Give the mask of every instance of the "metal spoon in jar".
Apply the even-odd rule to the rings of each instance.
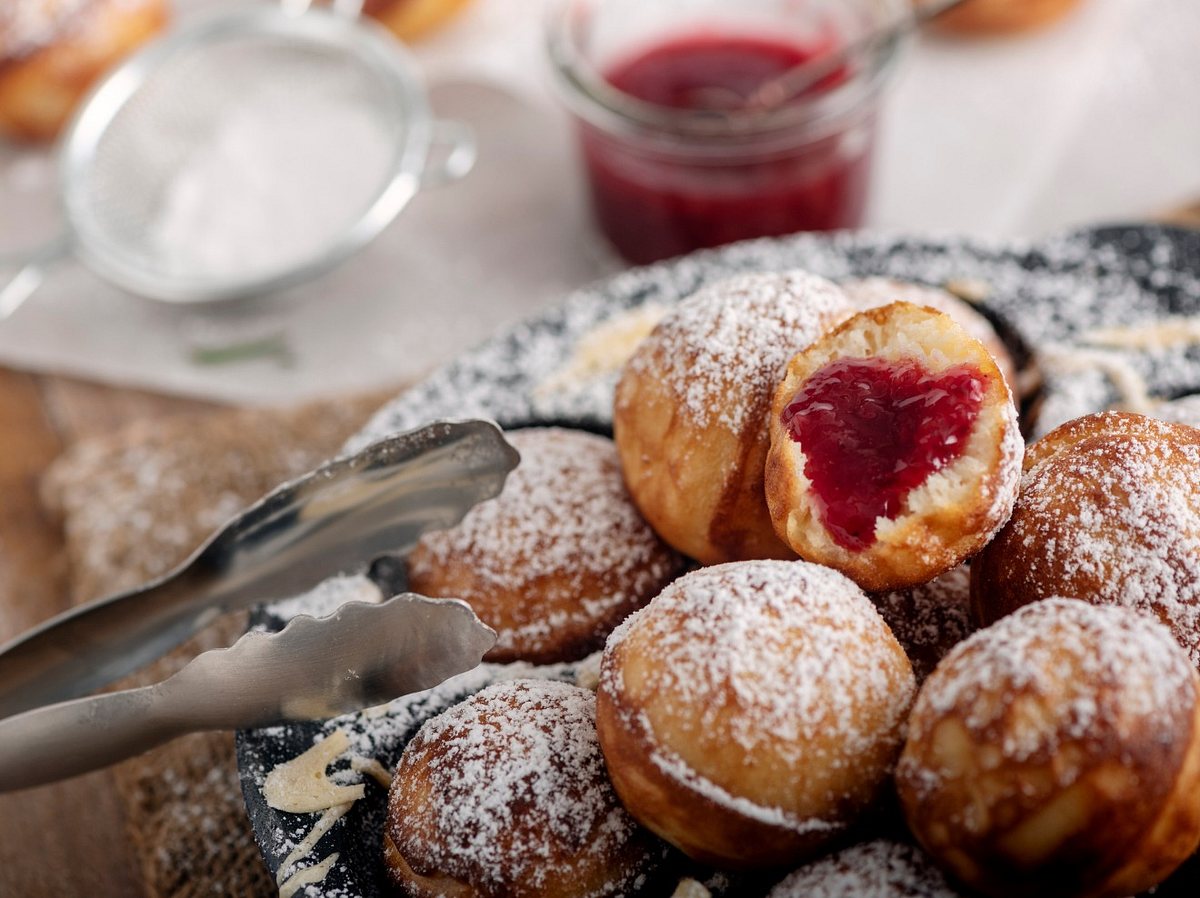
[[[760,112],[777,108],[817,87],[825,80],[840,73],[854,60],[873,53],[915,31],[927,22],[960,5],[967,0],[927,0],[913,4],[911,10],[889,24],[842,44],[832,51],[817,55],[758,85],[747,95],[727,87],[709,86],[695,89],[691,94],[696,109],[717,112]]]

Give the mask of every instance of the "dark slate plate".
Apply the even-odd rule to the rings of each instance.
[[[568,363],[579,339],[616,314],[651,302],[669,306],[703,285],[739,272],[803,268],[836,279],[882,275],[940,286],[953,281],[974,281],[988,291],[982,307],[1021,357],[1037,354],[1047,377],[1036,432],[1121,399],[1131,377],[1158,399],[1200,392],[1200,346],[1194,342],[1147,350],[1105,350],[1105,364],[1050,364],[1053,358],[1079,359],[1096,329],[1144,324],[1170,316],[1200,316],[1200,233],[1152,226],[1116,226],[1025,244],[846,233],[749,242],[623,273],[571,296],[561,305],[515,327],[447,365],[379,413],[347,447],[352,450],[380,437],[444,417],[485,416],[507,427],[554,423],[606,432],[610,429],[611,381],[547,390],[547,382]],[[260,790],[266,771],[310,747],[315,737],[340,725],[386,766],[393,768],[404,745],[423,721],[499,677],[526,674],[571,678],[571,667],[517,670],[485,667],[429,694],[394,703],[386,716],[356,716],[329,723],[281,727],[238,733],[237,751],[243,789],[253,828],[269,869],[274,873],[293,845],[312,827],[315,816],[278,813],[266,805]],[[366,797],[322,839],[312,857],[317,860],[337,850],[341,856],[324,883],[299,894],[331,898],[376,898],[385,894],[380,858],[385,792],[369,780]],[[396,565],[377,564],[371,573],[389,595],[403,585]]]

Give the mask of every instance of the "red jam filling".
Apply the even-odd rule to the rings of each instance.
[[[871,358],[838,360],[827,365],[812,375],[782,413],[782,422],[806,456],[805,473],[819,502],[820,519],[837,544],[851,551],[860,551],[874,544],[877,518],[893,519],[901,515],[907,494],[963,454],[986,391],[986,380],[977,368],[963,363],[933,375],[916,360],[887,360]]]
[[[765,83],[781,76],[819,53],[828,51],[833,41],[824,41],[818,46],[801,46],[785,40],[747,36],[701,33],[679,37],[651,47],[640,54],[623,60],[605,73],[606,80],[622,91],[649,103],[676,109],[704,108],[711,105],[737,106],[736,97],[748,98]],[[725,105],[705,101],[725,99]],[[708,93],[714,86],[722,91]]]
[[[723,149],[715,141],[708,147],[689,144],[689,152],[668,150],[639,138],[604,133],[590,125],[583,128],[583,147],[593,207],[601,228],[621,254],[634,263],[644,263],[745,238],[781,235],[801,230],[827,230],[860,225],[865,212],[873,136],[873,111],[844,122],[844,129],[815,139],[799,128]],[[756,37],[717,33],[685,34],[650,47],[604,71],[604,76],[614,87],[642,101],[671,109],[704,109],[732,105],[806,60],[833,49],[834,39],[821,37],[810,44],[796,44],[787,35]],[[833,88],[848,76],[840,71],[811,90],[814,95]]]

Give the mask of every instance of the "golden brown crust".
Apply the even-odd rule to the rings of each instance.
[[[795,554],[780,541],[772,528],[762,494],[761,472],[764,468],[767,445],[754,433],[736,434],[724,429],[711,429],[699,440],[694,424],[678,409],[676,397],[656,381],[626,374],[617,387],[613,434],[619,447],[623,474],[644,516],[661,536],[682,553],[705,564],[752,558],[793,558]],[[751,415],[765,415],[766,402],[752,404]],[[659,455],[648,448],[658,445],[674,455]],[[675,447],[691,447],[677,452]]]
[[[1200,767],[1200,679],[1164,628],[1123,608],[1099,608],[1074,600],[1052,600],[1029,607],[960,645],[929,678],[910,717],[908,741],[897,770],[897,786],[910,827],[926,849],[960,880],[987,895],[1074,898],[1120,898],[1149,888],[1168,876],[1200,844],[1200,804],[1196,791]]]
[[[1031,464],[1022,481],[1022,494],[1007,525],[972,563],[972,610],[977,620],[987,624],[1042,598],[1065,594],[1100,604],[1118,604],[1152,613],[1168,626],[1196,664],[1200,665],[1200,431],[1185,425],[1165,423],[1139,415],[1107,412],[1068,422],[1029,448]]]
[[[622,810],[605,773],[594,726],[596,700],[590,691],[558,682],[527,680],[495,684],[427,723],[404,751],[389,795],[383,854],[390,881],[405,895],[415,898],[615,898],[629,894],[664,858],[663,846]]]
[[[42,141],[54,139],[73,113],[79,101],[99,77],[163,29],[170,15],[165,0],[89,0],[79,9],[72,8],[57,26],[37,35],[38,43],[26,44],[13,35],[0,40],[0,131],[19,140]],[[65,5],[51,0],[7,0],[22,5],[56,7]],[[15,28],[15,18],[9,27]]]
[[[1156,820],[1139,833],[1128,827],[1132,849],[1127,852],[1128,861],[1108,877],[1106,893],[1115,897],[1134,894],[1147,888],[1147,883],[1159,883],[1168,877],[1200,849],[1200,802],[1195,797],[1200,794],[1200,705],[1191,722],[1190,747],[1179,769],[1179,773],[1168,797],[1164,802]]]
[[[604,750],[605,762],[615,790],[625,804],[644,825],[700,863],[732,869],[782,865],[815,852],[830,841],[830,829],[817,829],[808,834],[799,834],[779,825],[769,824],[733,810],[665,772],[652,759],[659,746],[645,729],[645,717],[618,707],[618,699],[602,689],[597,695],[597,727]],[[619,654],[612,663],[621,664]]]
[[[1163,432],[1161,428],[1149,423],[1151,419],[1143,415],[1124,412],[1107,411],[1089,415],[1066,422],[1027,447],[1023,463],[1023,470],[1027,473],[1042,462],[1098,437],[1132,439],[1156,439]]]
[[[399,850],[390,835],[385,830],[384,839],[384,864],[390,882],[401,894],[414,898],[482,898],[479,892],[468,884],[448,876],[418,874]]]
[[[404,41],[416,40],[438,27],[458,13],[471,0],[365,0],[364,12],[377,20]]]
[[[1052,23],[1065,15],[1078,5],[1079,0],[971,0],[962,6],[943,14],[936,19],[936,25],[946,31],[977,34],[992,33],[1008,33],[1035,29]]]
[[[837,838],[877,796],[895,758],[901,726],[914,688],[909,661],[866,597],[845,576],[808,563],[761,560],[708,567],[684,576],[614,633],[606,647],[597,702],[597,729],[614,787],[634,817],[695,859],[727,868],[752,868],[796,862]]]
[[[970,303],[947,291],[926,285],[878,277],[842,282],[843,290],[860,311],[885,306],[898,301],[910,302],[915,305],[929,307],[949,315],[970,335],[981,342],[992,356],[1014,395],[1018,393],[1017,367],[1008,348],[988,319]]]
[[[627,496],[613,441],[592,434],[555,428],[529,428],[508,435],[523,459],[498,498],[472,509],[457,527],[425,535],[409,557],[409,587],[431,597],[465,599],[500,636],[486,657],[488,661],[549,663],[579,659],[599,649],[612,629],[637,608],[645,604],[682,570],[683,560],[657,537]]]
[[[668,544],[704,564],[752,558],[790,558],[795,556],[775,535],[763,496],[763,469],[768,443],[765,415],[786,359],[852,310],[846,298],[833,284],[801,271],[781,274],[742,276],[704,289],[668,313],[625,366],[614,397],[614,432],[627,485],[641,512]]]
[[[771,444],[765,468],[766,501],[777,533],[800,557],[841,570],[868,591],[895,590],[924,583],[951,569],[982,548],[1008,516],[1016,497],[1023,448],[1010,391],[989,352],[947,316],[935,310],[902,302],[868,310],[849,319],[792,359],[774,398],[769,421]],[[857,552],[837,543],[825,527],[805,472],[806,457],[782,420],[784,411],[809,378],[833,361],[849,358],[917,359],[934,373],[954,365],[969,364],[985,379],[984,400],[963,455],[909,493],[897,518],[876,520],[875,543]]]

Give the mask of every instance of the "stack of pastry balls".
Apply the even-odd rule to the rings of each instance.
[[[456,529],[426,535],[409,560],[412,588],[428,595],[466,599],[500,634],[491,661],[569,662],[603,648],[596,690],[513,674],[426,723],[404,752],[390,793],[384,855],[390,879],[405,896],[669,896],[681,878],[718,870],[731,893],[787,896],[1131,896],[1166,880],[1200,844],[1200,429],[1121,413],[1098,414],[1066,425],[1024,451],[1011,390],[1014,366],[985,318],[966,304],[931,288],[876,280],[839,286],[804,272],[746,275],[703,289],[671,311],[625,364],[615,396],[614,439],[548,427],[509,434],[523,458],[500,497],[473,509]]]

